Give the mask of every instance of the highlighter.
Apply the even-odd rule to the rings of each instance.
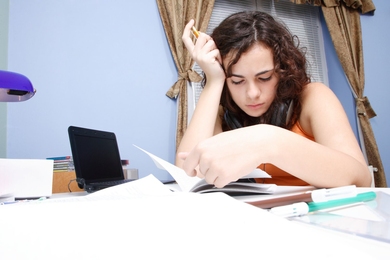
[[[200,33],[195,27],[194,25],[191,29],[192,34],[196,37],[194,38],[198,38]]]

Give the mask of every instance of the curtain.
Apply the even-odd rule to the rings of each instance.
[[[369,119],[376,116],[375,112],[372,108],[368,99],[364,94],[364,68],[360,17],[360,13],[374,13],[375,7],[372,0],[289,0],[297,4],[304,4],[321,5],[325,20],[338,56],[353,93],[356,101],[357,115],[364,145],[363,149],[366,153],[367,160],[368,164],[374,166],[374,178],[376,187],[387,187],[386,179],[382,163],[377,145]]]
[[[199,0],[195,1],[191,0],[157,0],[157,3],[160,15],[168,42],[178,73],[178,78],[171,88],[167,91],[166,95],[172,99],[178,99],[178,112],[176,136],[176,150],[181,140],[187,127],[187,81],[196,82],[200,82],[203,78],[192,69],[194,61],[191,58],[182,41],[182,36],[185,25],[193,18],[195,21],[195,27],[199,30],[205,32],[207,28],[212,12],[214,4],[214,0]]]

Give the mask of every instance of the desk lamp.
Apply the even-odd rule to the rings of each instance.
[[[0,70],[0,102],[18,102],[27,100],[34,96],[36,91],[33,87],[29,79],[23,75],[14,72],[4,71]]]

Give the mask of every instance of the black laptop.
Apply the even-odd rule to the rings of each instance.
[[[123,178],[124,174],[122,164],[116,137],[114,133],[110,132],[73,126],[69,126],[68,131],[71,149],[78,186],[88,192],[92,192],[116,185],[128,182],[133,180]]]

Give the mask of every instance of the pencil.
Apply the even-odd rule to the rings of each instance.
[[[197,30],[194,25],[191,29],[192,32],[195,37],[198,38],[200,33],[199,34],[199,30],[198,32]]]
[[[357,195],[357,190],[355,185],[348,185],[350,186],[345,186],[327,189],[319,189],[298,194],[289,195],[280,197],[262,200],[247,202],[248,203],[255,206],[266,209],[295,203],[300,202],[324,202],[330,200],[341,199],[346,198],[353,197]]]
[[[284,196],[276,198],[269,199],[250,202],[246,202],[249,204],[265,209],[273,208],[274,207],[286,205],[291,204],[298,202],[312,202],[311,192],[305,192],[307,193],[303,193],[294,195]]]

